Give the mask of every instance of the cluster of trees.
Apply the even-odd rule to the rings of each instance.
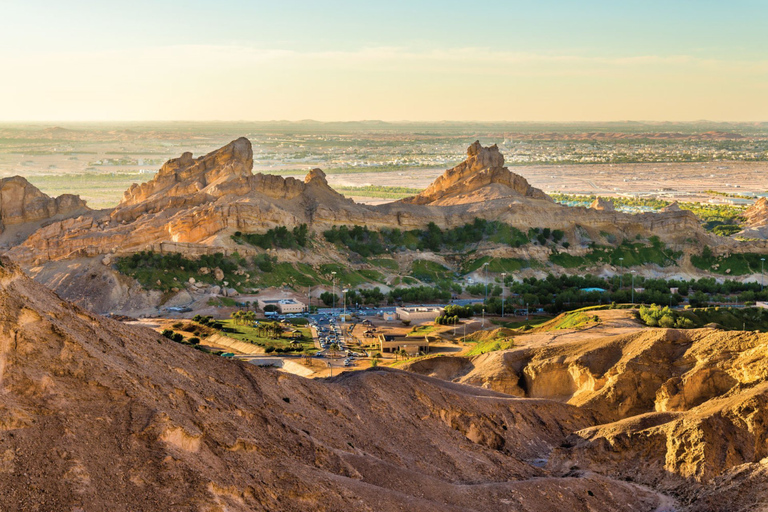
[[[202,255],[196,259],[189,259],[178,253],[156,253],[152,251],[140,251],[129,256],[121,258],[116,262],[121,272],[126,273],[131,270],[149,268],[173,271],[184,270],[192,272],[198,272],[200,268],[221,268],[225,273],[237,270],[239,264],[245,262],[235,253],[230,258],[221,253]]]
[[[277,257],[263,253],[255,256],[253,262],[256,267],[263,272],[271,272],[274,270],[274,266],[277,262]]]
[[[239,310],[232,313],[231,317],[235,324],[240,325],[248,325],[253,324],[256,320],[256,313],[253,311],[247,311]]]
[[[511,276],[506,278],[509,294],[506,298],[506,311],[526,305],[530,307],[543,308],[548,312],[556,313],[592,305],[615,303],[629,303],[632,299],[632,274],[618,275],[608,279],[590,275],[565,275],[555,276],[550,274],[544,279],[527,278],[520,282],[514,281]],[[713,278],[703,278],[691,281],[655,279],[635,276],[634,281],[635,288],[634,299],[635,303],[678,305],[688,298],[688,304],[693,307],[704,307],[711,303],[744,302],[748,303],[757,300],[768,300],[768,289],[761,290],[761,283],[747,283],[731,280],[719,283]],[[497,297],[490,297],[486,304],[486,313],[497,313],[501,312],[501,300]],[[598,288],[606,291],[583,291]],[[673,288],[678,288],[677,293],[670,293]]]
[[[349,290],[346,294],[346,305],[351,306],[357,304],[361,304],[377,306],[388,297],[377,287],[370,289]],[[321,293],[320,298],[326,306],[332,306],[334,303],[334,296],[336,307],[343,307],[343,298],[328,291]]]
[[[474,315],[475,311],[473,306],[447,305],[444,309],[444,315],[451,317],[455,316],[461,318],[468,318]]]
[[[394,288],[386,295],[389,303],[403,302],[408,303],[421,303],[439,301],[449,301],[452,297],[451,292],[434,287],[424,286],[406,288]]]
[[[183,336],[181,333],[177,333],[172,330],[168,329],[164,329],[161,333],[161,335],[175,342],[180,343],[184,343],[191,345],[197,345],[200,343],[200,339],[197,337],[193,337],[187,338],[186,343]]]
[[[307,224],[302,224],[290,230],[284,226],[280,226],[269,230],[263,234],[243,233],[238,231],[233,235],[233,239],[238,242],[243,242],[266,249],[273,248],[279,248],[296,249],[306,247],[309,241],[309,232]]]
[[[550,240],[556,244],[560,243],[564,237],[564,231],[558,229],[552,230],[549,228],[530,228],[527,236],[529,240],[536,240],[541,246],[547,245]],[[568,248],[570,244],[566,241],[562,244],[564,248]]]
[[[437,316],[434,323],[441,325],[454,325],[459,323],[459,315],[455,315],[451,316],[445,314]]]
[[[193,317],[193,321],[205,326],[207,326],[217,330],[222,328],[222,323],[214,319],[210,316],[203,316],[198,314]]]
[[[695,327],[694,323],[691,319],[681,316],[676,312],[672,310],[667,306],[661,307],[654,304],[650,306],[641,306],[639,310],[639,318],[647,325],[653,327],[678,328],[682,328],[686,329]]]
[[[475,283],[477,284],[470,285],[465,288],[465,291],[469,294],[473,296],[485,296],[486,289],[486,285],[483,283]],[[498,285],[490,284],[487,286],[488,296],[491,297],[499,297],[502,293],[502,287]]]
[[[403,231],[396,229],[383,229],[379,231],[370,230],[366,227],[357,226],[351,227],[345,226],[335,227],[322,233],[326,240],[339,246],[344,247],[364,257],[379,255],[392,250],[428,250],[437,252],[443,249],[460,250],[471,244],[479,243],[485,239],[515,247],[521,246],[530,242],[529,237],[516,228],[497,221],[489,221],[477,218],[471,223],[455,228],[444,230],[434,223],[430,223],[426,229]],[[537,237],[546,231],[546,239],[553,235],[559,241],[563,236],[563,231],[551,232],[547,229],[534,231]]]

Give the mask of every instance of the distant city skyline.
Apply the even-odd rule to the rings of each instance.
[[[768,121],[768,3],[755,0],[713,1],[545,1],[488,0],[479,7],[461,1],[263,1],[223,0],[218,2],[169,0],[106,1],[0,0],[0,121],[302,120],[339,121],[368,119],[426,121],[525,121],[548,122],[639,120],[672,121]]]

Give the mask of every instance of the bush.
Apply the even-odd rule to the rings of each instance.
[[[192,345],[197,345],[200,343],[200,339],[197,337],[192,337],[188,339],[188,343]]]
[[[161,335],[167,338],[172,339],[173,336],[175,332],[169,329],[164,329],[161,333]]]
[[[265,348],[265,352],[269,354],[275,351],[275,347],[271,346]]]
[[[171,339],[176,342],[178,343],[182,342],[184,338],[182,334],[178,333],[174,333]]]

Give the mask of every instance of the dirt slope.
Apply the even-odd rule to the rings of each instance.
[[[768,447],[768,334],[711,330],[637,329],[633,332],[610,336],[574,337],[572,342],[552,345],[532,345],[518,349],[489,353],[469,359],[456,357],[433,358],[409,364],[404,369],[527,397],[554,399],[596,413],[602,424],[576,432],[552,453],[548,468],[562,475],[577,468],[647,485],[676,497],[689,510],[763,510],[768,501],[767,477]],[[719,501],[717,496],[728,497],[728,501]]]
[[[5,258],[0,273],[0,502],[3,510],[134,510],[374,510],[655,510],[664,498],[636,485],[596,475],[565,479],[539,466],[570,433],[596,425],[594,414],[565,404],[543,400],[526,400],[397,371],[379,369],[342,375],[330,381],[309,380],[205,354],[157,336],[148,330],[89,315],[27,278]]]

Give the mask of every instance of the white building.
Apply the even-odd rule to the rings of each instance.
[[[257,298],[259,308],[264,311],[266,306],[272,305],[277,307],[277,309],[280,314],[299,313],[306,310],[306,306],[305,304],[294,299],[277,299]]]

